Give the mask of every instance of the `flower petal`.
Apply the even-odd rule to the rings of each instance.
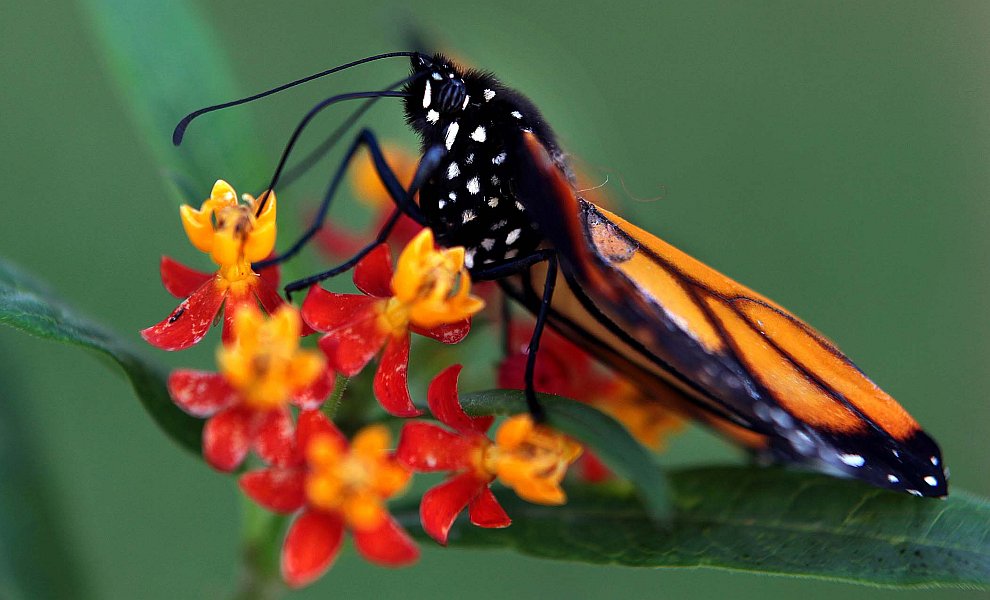
[[[267,464],[279,466],[287,466],[300,463],[301,458],[296,451],[294,430],[291,415],[287,407],[268,410],[259,420],[258,430],[254,438],[254,450]]]
[[[353,280],[358,289],[367,295],[382,298],[392,297],[391,281],[392,275],[392,259],[388,244],[380,244],[367,255],[354,267]]]
[[[318,331],[325,332],[331,332],[372,315],[378,316],[379,312],[376,308],[381,303],[380,299],[354,294],[339,294],[328,291],[314,284],[309,290],[301,308],[301,314],[305,322]]]
[[[283,578],[291,587],[301,587],[307,585],[315,580],[328,570],[338,554],[343,536],[343,520],[339,515],[310,510],[301,514],[291,525],[283,546],[281,560],[281,570]]]
[[[387,343],[374,379],[374,391],[377,398],[384,409],[392,415],[402,417],[418,416],[423,413],[413,405],[408,389],[408,362],[410,342],[409,334],[405,333],[400,335],[391,337]]]
[[[266,313],[273,316],[277,310],[285,304],[285,300],[281,297],[276,287],[272,285],[269,281],[259,276],[252,287],[254,294]]]
[[[417,560],[419,555],[419,550],[406,531],[391,517],[387,516],[379,527],[368,530],[353,530],[355,545],[360,554],[370,561],[381,565],[397,567],[409,564]]]
[[[208,332],[216,315],[224,301],[226,293],[216,287],[215,278],[211,278],[184,301],[164,320],[157,324],[141,331],[142,337],[151,344],[161,349],[172,351],[186,349],[198,343]]]
[[[348,440],[327,417],[320,410],[307,410],[299,414],[296,430],[296,439],[298,448],[304,453],[312,437],[319,435],[329,436],[336,444],[341,453],[348,449]]]
[[[239,406],[235,406],[219,413],[209,419],[206,424],[203,431],[203,455],[207,462],[216,469],[225,472],[231,471],[240,465],[250,448],[254,431],[254,412],[250,410]]]
[[[489,528],[503,528],[511,525],[511,519],[500,505],[488,486],[486,485],[478,496],[471,501],[469,508],[470,519],[473,524],[480,527]]]
[[[239,484],[243,492],[254,501],[269,510],[283,514],[290,514],[304,506],[306,500],[304,491],[305,473],[302,469],[269,468],[256,470],[246,473],[239,478]]]
[[[428,404],[431,412],[438,420],[460,432],[474,431],[480,433],[486,432],[494,420],[493,416],[478,417],[474,418],[468,416],[463,410],[459,402],[457,387],[458,378],[462,365],[452,365],[436,376],[430,383],[427,394]]]
[[[198,417],[206,417],[211,416],[237,402],[240,395],[229,385],[224,377],[218,373],[199,371],[184,369],[174,370],[169,376],[168,381],[169,392],[176,405],[188,414]]]
[[[160,273],[163,285],[168,292],[178,298],[187,298],[198,288],[208,281],[213,275],[199,271],[186,266],[164,255],[160,262]]]
[[[273,264],[256,271],[261,279],[277,290],[279,288],[280,278],[280,264]],[[275,255],[269,255],[266,260],[271,258]]]
[[[442,545],[446,545],[450,528],[457,516],[467,505],[474,498],[480,493],[482,488],[487,489],[487,482],[481,480],[473,473],[463,473],[429,490],[424,494],[420,507],[420,516],[422,525],[425,532]]]
[[[313,383],[296,393],[293,399],[294,404],[304,410],[310,410],[319,408],[325,402],[327,398],[334,389],[336,381],[336,375],[334,371],[330,369],[323,369]]]
[[[477,447],[484,442],[479,435],[466,436],[451,432],[431,423],[423,422],[410,422],[404,424],[396,451],[396,458],[412,470],[422,472],[463,470],[472,466],[472,454]]]
[[[420,335],[426,336],[445,344],[454,344],[459,342],[465,338],[470,331],[471,323],[471,319],[464,319],[451,323],[446,323],[430,328],[422,328],[410,323],[410,330]]]

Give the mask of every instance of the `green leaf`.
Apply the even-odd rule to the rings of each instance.
[[[959,586],[982,587],[990,586],[990,502],[956,490],[946,500],[924,499],[872,488],[858,482],[778,469],[725,467],[686,470],[670,475],[676,513],[664,529],[655,527],[634,495],[608,487],[583,487],[569,491],[569,502],[561,508],[528,504],[509,493],[496,492],[514,524],[503,530],[486,530],[458,521],[450,537],[451,547],[509,549],[541,558],[642,567],[709,567],[901,587]],[[418,528],[418,511],[412,503],[396,507],[392,513],[420,539],[429,539]]]
[[[548,424],[573,437],[589,447],[606,463],[615,474],[630,481],[636,488],[653,521],[661,522],[669,517],[671,504],[666,476],[656,462],[654,455],[631,437],[625,428],[612,418],[589,406],[569,399],[545,394],[538,394],[539,400],[546,410]],[[527,412],[525,394],[518,390],[490,390],[463,394],[459,398],[465,411],[473,415],[509,415]]]
[[[200,453],[202,422],[184,413],[173,404],[167,390],[165,369],[150,361],[126,341],[67,307],[45,286],[0,258],[0,323],[46,339],[91,349],[118,364],[123,370],[144,407],[166,433],[182,446],[196,454]]]
[[[203,118],[209,126],[196,122],[190,127],[187,141],[178,149],[171,144],[172,129],[184,115],[204,106],[233,99],[239,90],[216,35],[199,10],[186,0],[170,0],[166,2],[136,2],[129,0],[82,0],[128,107],[144,133],[160,164],[168,166],[174,176],[187,179],[192,191],[204,197],[217,177],[227,178],[239,189],[259,191],[270,168],[260,154],[258,138],[245,110],[216,113]]]

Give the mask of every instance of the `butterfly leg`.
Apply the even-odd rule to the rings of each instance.
[[[534,420],[539,423],[544,422],[546,418],[545,410],[536,396],[535,383],[535,370],[539,347],[548,316],[556,283],[558,258],[554,251],[546,249],[537,251],[532,254],[492,268],[479,270],[472,274],[475,279],[480,280],[499,279],[513,275],[526,273],[534,265],[546,261],[547,267],[540,307],[536,316],[536,322],[529,342],[525,373],[525,392],[528,409]]]

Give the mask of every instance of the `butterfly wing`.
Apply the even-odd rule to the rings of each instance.
[[[561,170],[535,137],[524,133],[519,143],[518,195],[560,256],[562,272],[552,306],[551,325],[636,381],[639,386],[664,403],[703,422],[744,445],[779,461],[804,464],[827,472],[858,478],[879,486],[926,496],[944,496],[948,489],[939,448],[903,408],[862,373],[834,344],[785,309],[612,213],[576,196]],[[538,307],[543,271],[535,268],[526,279],[507,286],[508,291],[532,308]]]

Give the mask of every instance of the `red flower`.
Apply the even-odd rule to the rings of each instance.
[[[525,500],[542,504],[564,504],[565,496],[559,487],[567,468],[581,453],[580,446],[559,433],[544,426],[534,425],[529,415],[517,415],[505,421],[499,429],[494,444],[485,434],[493,421],[493,417],[469,417],[460,406],[457,395],[457,379],[461,366],[455,365],[442,372],[432,381],[428,391],[428,402],[432,414],[454,432],[424,421],[404,424],[395,458],[413,470],[422,472],[451,471],[451,477],[424,495],[420,509],[421,521],[425,531],[439,543],[446,545],[450,528],[459,513],[468,507],[470,520],[475,525],[488,528],[502,528],[512,522],[488,487],[497,477]]]
[[[271,255],[275,240],[276,199],[274,193],[269,193],[262,215],[255,215],[257,200],[245,195],[245,203],[239,203],[232,187],[221,179],[214,186],[210,196],[198,210],[184,204],[180,210],[183,225],[192,244],[209,255],[220,268],[212,275],[194,270],[163,256],[160,267],[163,284],[170,293],[184,300],[165,320],[140,332],[151,345],[166,350],[180,350],[190,347],[203,339],[222,308],[224,315],[224,343],[232,340],[230,322],[237,307],[247,304],[260,305],[270,314],[284,303],[277,290],[278,272],[275,267],[259,274],[252,270],[251,263]]]
[[[407,374],[411,331],[448,344],[459,342],[470,330],[470,317],[483,307],[483,302],[470,294],[470,279],[465,269],[463,248],[435,250],[431,230],[425,229],[403,250],[393,274],[389,249],[384,244],[375,249],[356,266],[353,277],[356,285],[365,295],[331,293],[317,286],[310,289],[302,308],[303,319],[313,328],[326,333],[319,343],[334,369],[349,377],[359,373],[371,359],[384,349],[374,381],[375,394],[384,409],[395,416],[414,416],[419,414],[408,393]]]
[[[335,376],[320,353],[297,348],[302,323],[295,309],[285,304],[267,321],[255,307],[246,305],[236,313],[231,329],[236,335],[235,343],[220,348],[218,355],[221,373],[179,369],[170,374],[168,385],[173,401],[186,412],[194,416],[208,418],[203,433],[203,455],[209,464],[220,471],[231,471],[241,464],[251,447],[269,463],[280,464],[290,459],[282,452],[292,434],[292,422],[288,407],[290,403],[306,409],[319,407],[333,389]]]
[[[383,503],[406,487],[410,473],[395,461],[390,451],[388,430],[382,425],[369,426],[357,433],[349,447],[347,440],[328,418],[318,411],[304,411],[299,417],[295,438],[281,454],[294,457],[290,461],[247,473],[240,478],[240,487],[252,499],[272,511],[285,514],[301,511],[290,527],[282,547],[281,568],[283,577],[290,586],[299,587],[309,584],[329,569],[339,550],[345,528],[351,530],[358,551],[368,560],[386,566],[401,566],[414,562],[418,557],[418,547],[387,511]]]

